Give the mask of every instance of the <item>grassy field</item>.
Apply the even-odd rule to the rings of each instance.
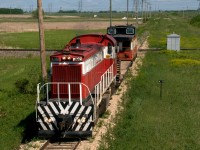
[[[105,30],[47,30],[49,31],[45,31],[45,41],[46,49],[62,49],[71,39],[77,35],[79,35],[89,33],[104,33],[107,31]],[[35,48],[39,48],[39,36],[38,32],[24,32],[22,33],[1,33],[0,36],[0,46],[18,48],[29,48],[27,49]]]
[[[109,130],[109,133],[105,136],[100,149],[119,150],[124,149],[128,150],[137,149],[154,149],[158,150],[165,149],[180,149],[178,150],[187,149],[195,150],[200,149],[200,127],[199,129],[200,121],[200,101],[199,103],[200,95],[200,84],[199,80],[200,68],[200,51],[186,51],[178,53],[176,52],[162,51],[160,52],[148,52],[143,62],[143,65],[140,71],[139,76],[134,79],[129,80],[128,89],[123,98],[123,105],[125,109],[118,115],[115,128]],[[160,85],[159,80],[164,80],[162,94],[162,98],[160,98]]]
[[[167,40],[167,35],[174,33],[180,35],[181,37],[181,48],[200,48],[200,43],[199,39],[200,31],[198,27],[195,27],[189,24],[191,17],[182,17],[182,15],[177,13],[173,13],[167,12],[169,13],[161,13],[154,16],[154,18],[153,18],[147,22],[144,28],[142,28],[143,31],[147,31],[151,34],[150,35],[149,39],[150,47],[155,48],[166,48]],[[194,16],[196,14],[193,14],[193,18]]]
[[[200,68],[200,51],[186,51],[176,52],[163,50],[159,52],[147,52],[138,76],[134,78],[129,74],[127,81],[129,89],[124,95],[122,104],[124,108],[117,116],[116,120],[116,126],[113,128],[109,128],[108,133],[104,136],[99,149],[119,150],[124,149],[128,150],[137,149],[154,149],[158,150],[163,149],[169,150],[174,149],[188,149],[195,150],[200,149],[200,127],[199,129],[200,121],[200,101],[200,84],[199,80]],[[141,28],[139,32],[149,31],[150,34],[149,41],[151,47],[159,47],[166,48],[166,36],[171,33],[174,32],[181,35],[181,47],[193,48],[200,47],[199,35],[200,29],[189,25],[189,21],[177,16],[177,14],[162,14],[161,18],[156,17],[148,22]],[[164,82],[162,88],[162,97],[160,97],[160,92],[161,88],[159,80],[163,80]]]
[[[33,137],[36,132],[34,134],[35,128],[34,123],[35,117],[34,110],[36,98],[36,93],[29,93],[25,94],[19,92],[15,85],[16,81],[20,81],[22,79],[26,79],[31,82],[25,85],[35,89],[40,75],[40,62],[39,58],[26,58],[22,59],[10,58],[4,58],[0,57],[0,96],[0,149],[3,150],[16,149],[22,141],[24,142],[29,139]],[[33,83],[35,85],[29,85]]]

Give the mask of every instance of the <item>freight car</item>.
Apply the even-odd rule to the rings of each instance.
[[[119,51],[116,40],[110,35],[94,34],[88,34],[74,37],[62,52],[57,52],[50,56],[51,68],[50,74],[51,78],[50,81],[42,85],[40,84],[37,85],[36,119],[38,126],[38,133],[40,137],[50,137],[54,136],[59,137],[87,137],[92,136],[92,131],[94,126],[97,122],[99,115],[105,112],[109,102],[111,93],[112,94],[117,83],[117,78],[119,75],[118,59],[117,55]]]

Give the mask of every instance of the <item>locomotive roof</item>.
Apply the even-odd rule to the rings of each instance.
[[[90,57],[96,53],[100,51],[101,51],[104,46],[108,46],[108,44],[109,44],[113,46],[117,45],[116,44],[116,40],[111,36],[106,34],[107,35],[99,34],[87,34],[79,36],[78,36],[74,38],[70,41],[68,45],[66,45],[66,46],[62,52],[58,52],[51,56],[65,55],[64,54],[68,55],[81,56],[84,58],[82,59],[86,59]]]
[[[109,26],[112,27],[123,28],[127,27],[131,27],[135,28],[135,26],[131,25],[116,25],[114,26]],[[108,28],[109,28],[109,27],[108,26]]]

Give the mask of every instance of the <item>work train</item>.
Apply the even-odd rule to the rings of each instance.
[[[137,39],[135,35],[135,27],[131,26],[112,26],[107,29],[108,33],[104,35],[100,34],[88,34],[75,37],[65,47],[62,52],[57,52],[50,56],[51,67],[50,74],[50,81],[42,85],[40,84],[37,85],[36,119],[38,126],[38,136],[48,138],[53,136],[60,137],[88,137],[92,136],[92,131],[94,126],[97,122],[99,115],[105,111],[109,103],[110,96],[113,92],[116,86],[120,81],[119,77],[120,73],[119,66],[121,61],[125,60],[132,61],[137,53]]]

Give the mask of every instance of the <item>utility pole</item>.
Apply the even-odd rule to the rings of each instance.
[[[199,15],[200,11],[200,0],[196,0],[199,1],[199,5],[197,10]]]
[[[110,0],[110,28],[112,25],[112,0]]]
[[[46,54],[45,47],[44,32],[43,19],[42,4],[42,0],[37,0],[38,14],[38,23],[39,29],[40,49],[41,65],[42,71],[42,75],[43,81],[44,83],[47,79],[46,61]]]
[[[127,26],[128,24],[128,14],[129,8],[128,10],[129,0],[127,0]]]
[[[144,22],[144,14],[143,10],[144,6],[144,0],[142,0],[142,7],[141,5],[142,9],[142,19]]]
[[[150,18],[152,17],[152,13],[151,10],[152,12],[152,7],[150,3]]]
[[[146,6],[146,0],[144,0],[144,22],[146,22],[147,8],[146,10],[147,6],[146,8],[147,4]]]
[[[135,15],[136,21],[136,25],[138,25],[138,0],[135,0]]]

